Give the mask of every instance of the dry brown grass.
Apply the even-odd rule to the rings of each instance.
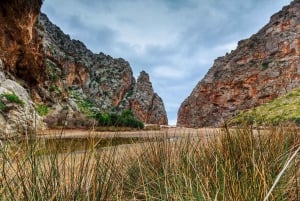
[[[95,149],[98,139],[91,137],[90,141],[84,151],[76,152],[68,150],[63,153],[54,151],[50,153],[43,152],[44,146],[40,141],[22,146],[11,143],[2,147],[0,155],[1,159],[0,165],[1,173],[0,200],[240,200],[263,200],[287,161],[300,144],[300,136],[296,129],[278,127],[262,133],[248,129],[237,129],[233,130],[223,129],[210,133],[205,137],[198,134],[179,133],[173,138],[166,132],[164,137],[151,142]],[[275,188],[271,193],[269,200],[299,200],[299,157],[297,153],[290,166],[287,167]]]

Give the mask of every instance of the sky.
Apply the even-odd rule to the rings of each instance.
[[[143,69],[148,73],[154,89],[163,99],[170,125],[176,125],[177,113],[181,103],[188,97],[194,88],[212,66],[215,59],[228,53],[235,49],[239,40],[248,38],[269,22],[270,17],[284,6],[289,4],[292,0],[45,0],[42,7],[42,12],[46,13],[49,19],[73,39],[81,40],[91,50],[95,53],[102,52],[116,58],[122,57],[129,62],[136,78]]]

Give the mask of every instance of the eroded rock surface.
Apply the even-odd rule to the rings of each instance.
[[[61,31],[60,28],[50,22],[46,15],[41,14],[39,20],[40,32],[44,33],[44,40],[43,42],[46,55],[46,69],[48,78],[47,83],[48,88],[44,94],[48,100],[58,104],[65,102],[68,106],[71,99],[66,99],[73,93],[92,101],[100,110],[108,112],[120,112],[126,109],[132,109],[138,118],[145,123],[162,124],[167,124],[167,117],[162,99],[154,92],[148,76],[148,82],[136,82],[131,68],[128,62],[121,58],[115,59],[110,56],[103,53],[95,54],[90,51],[82,42],[72,39]],[[144,83],[147,90],[148,96],[143,96],[144,100],[147,101],[146,107],[136,107],[130,102],[140,102],[139,90]],[[150,83],[151,87],[147,87]]]
[[[130,99],[130,107],[137,117],[144,120],[144,122],[148,123],[149,124],[154,124],[167,125],[168,123],[166,113],[162,99],[153,91],[152,83],[150,81],[149,75],[144,71],[142,71],[139,76],[136,84],[133,91],[133,94]]]
[[[50,111],[43,120],[54,125],[64,125],[69,122],[75,127],[92,127],[95,123],[82,110],[83,104],[93,105],[95,111],[113,112],[117,113],[129,109],[134,109],[141,121],[158,124],[166,123],[166,115],[162,101],[153,91],[152,87],[148,89],[152,95],[144,98],[151,98],[146,110],[131,107],[130,101],[134,101],[133,92],[136,87],[136,82],[129,63],[121,58],[115,59],[103,53],[95,54],[88,49],[82,42],[72,39],[61,31],[60,28],[50,22],[46,15],[40,13],[40,8],[43,0],[28,0],[24,1],[14,0],[3,0],[0,4],[0,99],[0,135],[6,134],[23,133],[27,134],[31,131],[41,128],[44,124],[37,112],[38,105],[46,106]],[[20,98],[21,102],[15,103],[6,99],[7,93]],[[85,101],[80,106],[79,101]]]
[[[26,1],[10,0],[3,0],[0,4],[0,57],[3,62],[5,71],[10,73],[15,77],[24,80],[33,90],[37,88],[37,85],[43,81],[45,76],[44,65],[44,58],[42,42],[42,38],[38,33],[35,24],[38,16],[40,12],[40,8],[42,4],[42,0],[30,0]]]
[[[250,108],[272,100],[300,86],[300,0],[295,0],[290,5],[285,7],[279,12],[272,16],[269,23],[265,26],[256,34],[245,40],[240,41],[236,50],[233,51],[225,56],[216,59],[213,66],[204,78],[196,86],[189,97],[182,103],[178,113],[178,126],[191,127],[220,126],[228,119],[234,116],[238,111]]]
[[[0,59],[0,105],[1,103],[0,110],[0,136],[5,136],[12,137],[17,135],[21,133],[28,136],[35,134],[36,131],[44,128],[45,126],[41,118],[37,113],[35,109],[35,105],[31,99],[29,94],[27,90],[14,80],[7,79],[3,71],[2,61]],[[6,98],[5,95],[11,95],[18,98],[21,102],[12,101]]]
[[[0,115],[0,135],[14,135],[19,133],[28,134],[26,135],[34,134],[35,129],[39,129],[44,126],[40,117],[36,112],[34,103],[32,101],[30,95],[30,91],[38,91],[38,89],[43,82],[45,76],[44,65],[44,58],[42,42],[42,38],[37,31],[35,24],[37,18],[39,14],[42,1],[40,0],[19,1],[15,0],[3,0],[0,4],[0,96],[1,100]],[[13,96],[17,97],[22,101],[22,105],[6,99],[8,94],[13,94]]]

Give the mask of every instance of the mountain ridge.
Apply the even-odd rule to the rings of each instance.
[[[101,52],[97,54],[92,53],[81,41],[75,40],[71,40],[69,36],[64,34],[59,27],[51,23],[45,14],[40,14],[39,21],[45,29],[45,50],[47,59],[57,64],[66,76],[59,84],[62,89],[61,83],[66,84],[69,88],[81,86],[81,95],[86,96],[100,108],[103,110],[110,111],[114,110],[121,111],[129,108],[139,118],[146,123],[155,124],[167,124],[167,118],[162,99],[156,94],[155,94],[150,81],[149,75],[142,71],[140,76],[146,76],[147,79],[137,79],[145,82],[137,82],[134,77],[129,63],[122,58],[115,59]],[[148,108],[140,110],[141,107],[133,105],[133,102],[143,102],[139,99],[148,100],[152,100],[156,95],[159,101],[155,102],[156,105],[148,105]],[[136,90],[138,84],[148,86],[142,90]],[[158,117],[156,118],[146,118],[150,115]],[[145,91],[149,93],[142,95]],[[157,108],[152,110],[151,108]]]
[[[282,10],[272,16],[269,23],[248,39],[243,40],[238,43],[238,47],[230,53],[216,59],[213,65],[203,79],[199,82],[190,95],[181,105],[178,111],[178,120],[177,125],[187,127],[217,127],[221,125],[240,111],[268,102],[280,96],[285,94],[295,88],[300,86],[300,68],[299,64],[300,46],[300,0],[294,0],[289,6],[285,6]]]
[[[22,106],[12,103],[15,107],[6,107],[5,111],[0,109],[0,124],[8,128],[0,134],[14,131],[19,132],[26,130],[33,130],[39,128],[32,122],[33,118],[43,128],[43,121],[52,126],[91,126],[90,117],[90,112],[115,113],[121,113],[126,110],[131,110],[134,116],[145,123],[156,124],[168,124],[167,117],[163,101],[154,91],[148,74],[142,71],[140,76],[149,77],[143,82],[137,83],[133,75],[130,63],[121,58],[115,59],[103,53],[95,54],[91,51],[80,41],[72,39],[50,21],[46,15],[39,12],[43,1],[39,0],[22,1],[14,0],[4,0],[0,7],[0,65],[0,104],[10,104],[6,98],[12,96],[16,98],[28,97]],[[22,129],[15,129],[20,126],[19,119],[23,116],[32,120],[25,120],[21,125]],[[148,94],[140,90],[137,84],[149,86],[142,90],[148,90]],[[25,112],[19,112],[21,107],[30,108]],[[37,111],[44,107],[43,116]],[[142,104],[145,100],[150,100],[148,105]],[[9,83],[14,87],[9,87],[4,83]],[[11,117],[10,113],[16,114]]]

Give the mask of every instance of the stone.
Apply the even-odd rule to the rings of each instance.
[[[152,124],[167,125],[168,123],[167,117],[163,102],[161,98],[154,92],[149,76],[145,71],[142,71],[139,76],[137,80],[137,82],[133,90],[133,94],[130,98],[130,108],[139,119],[148,124]]]
[[[75,40],[71,40],[69,36],[63,33],[60,28],[50,22],[45,14],[40,14],[39,19],[40,26],[43,27],[44,43],[43,41],[46,57],[46,63],[48,71],[52,77],[57,77],[57,80],[49,79],[47,83],[58,87],[65,91],[75,90],[77,94],[94,103],[99,108],[98,110],[106,112],[121,112],[127,109],[131,109],[138,118],[145,123],[162,124],[167,124],[167,117],[162,99],[154,92],[150,81],[149,75],[143,72],[136,82],[129,62],[121,58],[116,59],[101,52],[97,54],[92,53],[82,42]],[[60,99],[53,99],[58,95],[51,93],[48,99],[56,103],[61,103]],[[139,109],[136,105],[142,104],[144,109]],[[74,102],[69,104],[74,108]],[[65,94],[67,100],[68,93]]]
[[[293,2],[271,17],[270,22],[259,31],[248,39],[239,42],[237,49],[222,57],[216,59],[212,67],[201,81],[197,85],[193,90],[189,97],[182,103],[178,112],[178,121],[176,125],[186,127],[217,127],[221,126],[229,119],[236,115],[239,111],[248,109],[261,104],[266,103],[300,86],[299,65],[300,61],[300,7],[299,0]]]
[[[28,136],[31,135],[35,135],[36,131],[44,129],[45,126],[41,117],[36,113],[35,106],[30,97],[28,93],[21,85],[14,81],[9,79],[4,80],[6,81],[0,83],[0,96],[4,94],[14,94],[24,103],[21,105],[16,103],[12,103],[6,100],[6,101],[1,98],[2,102],[6,107],[5,111],[0,111],[1,115],[0,122],[1,128],[3,128],[0,132],[0,136],[15,136],[21,134]]]
[[[43,52],[41,42],[41,37],[36,30],[35,23],[40,11],[40,8],[42,4],[42,0],[23,1],[15,0],[3,0],[0,5],[0,58],[3,62],[5,71],[7,71],[14,76],[23,80],[33,88],[37,86],[37,84],[43,80],[45,75]]]
[[[62,124],[65,117],[72,128],[78,125],[82,127],[94,126],[95,122],[81,112],[76,100],[76,94],[82,100],[89,101],[94,105],[93,110],[99,112],[120,113],[127,109],[132,109],[130,103],[136,83],[130,64],[122,58],[116,59],[102,53],[96,54],[92,52],[80,41],[72,39],[59,28],[51,22],[45,14],[40,13],[42,0],[21,1],[15,0],[4,0],[0,5],[0,94],[13,93],[23,101],[24,105],[6,102],[6,112],[0,111],[0,125],[2,129],[0,135],[16,135],[20,134],[31,135],[35,130],[44,128],[43,120],[50,122],[54,127],[58,124]],[[151,95],[144,98],[150,98],[147,103],[147,110],[136,110],[136,114],[146,117],[140,119],[146,122],[150,121],[157,124],[166,123],[166,115],[162,99],[154,92],[151,85]],[[49,114],[41,119],[36,110],[37,104],[43,104],[50,108]]]
[[[3,70],[3,63],[1,59],[0,60],[0,83],[1,83],[6,80],[6,77]]]

